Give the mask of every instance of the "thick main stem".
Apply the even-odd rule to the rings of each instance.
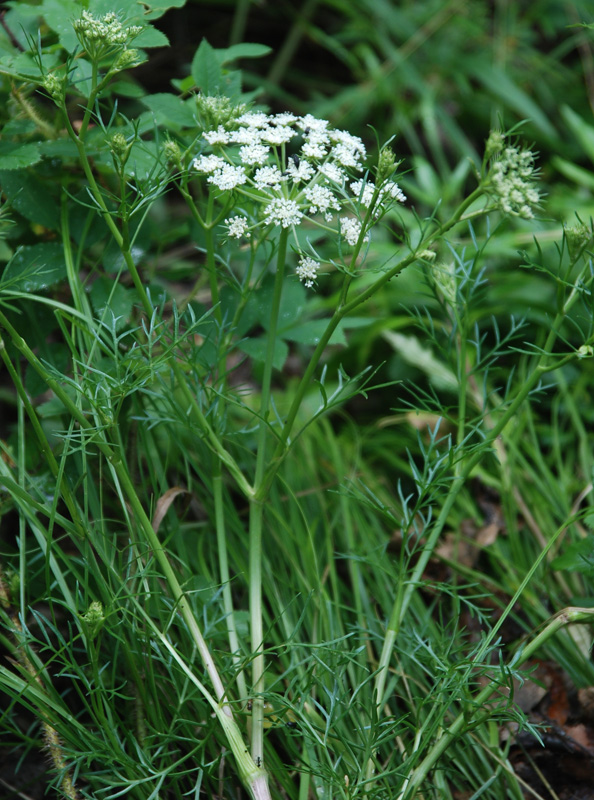
[[[262,695],[264,688],[264,670],[262,596],[262,538],[263,508],[267,493],[260,492],[265,472],[267,443],[268,439],[272,373],[276,336],[282,291],[289,229],[283,229],[280,233],[271,317],[268,331],[267,350],[262,382],[260,416],[254,485],[254,495],[250,503],[249,544],[249,593],[252,655],[252,756],[256,764],[262,764],[264,756],[263,744],[264,702]]]

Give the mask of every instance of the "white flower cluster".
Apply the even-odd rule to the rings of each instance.
[[[353,192],[364,206],[369,207],[372,201],[376,188],[372,182],[360,180],[349,184]],[[397,183],[391,181],[385,183],[380,189],[378,198],[380,206],[385,202],[387,198],[400,202],[405,202],[407,198],[399,187]]]
[[[358,243],[362,228],[362,222],[374,197],[375,189],[373,183],[360,180],[351,182],[353,169],[362,173],[366,150],[361,139],[345,131],[332,128],[328,121],[316,118],[311,115],[297,116],[290,113],[271,115],[260,112],[247,112],[203,133],[203,139],[212,152],[194,158],[193,169],[206,177],[207,182],[223,192],[236,190],[261,207],[251,223],[244,217],[230,217],[225,221],[229,238],[241,238],[261,224],[292,228],[298,243],[297,227],[306,219],[327,231],[332,231],[352,247]],[[387,206],[406,199],[396,183],[387,181],[380,189],[374,201],[373,219],[379,216]],[[319,264],[309,257],[302,257],[296,275],[309,287],[313,285]],[[366,231],[364,241],[369,238]]]
[[[110,53],[124,48],[144,29],[140,26],[127,26],[123,25],[118,15],[114,12],[110,12],[101,17],[96,17],[87,10],[83,10],[80,18],[73,22],[73,28],[82,46],[91,58],[98,58]]]
[[[226,220],[228,231],[228,236],[231,238],[241,239],[242,237],[249,238],[250,236],[248,220],[244,217],[236,216]]]
[[[533,153],[528,150],[522,150],[513,146],[508,146],[500,157],[495,161],[491,170],[491,182],[500,207],[506,213],[528,219],[535,217],[531,208],[539,203],[540,195],[533,182],[536,172]]]
[[[316,278],[320,264],[310,257],[302,257],[296,270],[296,273],[302,283],[303,281],[306,288],[312,288]]]

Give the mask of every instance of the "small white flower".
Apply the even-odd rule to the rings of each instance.
[[[272,187],[274,188],[278,188],[283,180],[285,179],[277,166],[266,166],[257,170],[254,176],[254,183],[259,190],[264,191]]]
[[[203,137],[212,145],[221,144],[225,144],[229,143],[230,138],[228,132],[222,127],[224,126],[219,126],[216,131],[207,131],[203,133]]]
[[[264,128],[268,126],[269,116],[262,112],[248,112],[239,117],[237,121],[240,125],[255,128]]]
[[[320,264],[310,257],[302,257],[299,262],[299,264],[296,268],[296,273],[300,281],[304,283],[305,287],[309,288],[313,287]]]
[[[400,188],[397,183],[390,181],[385,184],[382,188],[382,199],[386,194],[395,201],[404,203],[407,198],[404,194]]]
[[[361,152],[344,143],[339,143],[332,148],[331,155],[334,160],[343,166],[358,169],[362,169],[359,161],[361,158]]]
[[[351,189],[359,202],[361,203],[368,208],[371,203],[375,189],[375,185],[370,182],[365,182],[362,180],[350,183]]]
[[[340,130],[334,130],[330,132],[330,137],[332,141],[341,144],[352,152],[358,160],[366,157],[366,149],[361,139],[353,135],[346,131]]]
[[[329,123],[327,120],[319,119],[309,114],[302,117],[298,124],[301,129],[305,131],[323,133],[328,127]]]
[[[268,127],[261,132],[261,140],[273,145],[281,145],[289,141],[298,134],[289,126],[276,126],[274,127]]]
[[[326,162],[318,167],[318,171],[324,175],[329,180],[336,183],[342,184],[345,178],[345,172],[332,162]]]
[[[296,116],[289,112],[280,113],[270,117],[269,119],[272,123],[285,126],[287,125],[291,125],[299,119]]]
[[[371,204],[376,187],[372,182],[360,180],[351,183],[350,187],[359,202],[368,208]],[[406,201],[406,197],[395,182],[387,182],[381,189],[379,195],[379,203],[383,205],[390,198],[402,202]]]
[[[310,138],[303,144],[302,151],[302,155],[307,158],[318,159],[322,159],[326,156],[327,152],[325,137],[321,136],[321,137],[316,136]]]
[[[275,198],[268,205],[265,210],[265,220],[267,224],[277,224],[285,228],[298,224],[304,215],[299,209],[298,204],[294,201],[282,198]]]
[[[305,189],[304,194],[310,204],[309,213],[312,214],[320,213],[324,214],[326,221],[331,221],[332,217],[331,210],[340,210],[340,205],[337,199],[327,186],[315,185]]]
[[[357,244],[361,231],[361,224],[356,218],[342,217],[340,219],[340,225],[341,235],[345,238],[349,245],[354,246]],[[370,238],[366,235],[363,240],[365,243]]]
[[[200,156],[199,158],[195,158],[192,163],[193,168],[202,173],[211,173],[224,167],[226,162],[221,157],[213,155],[206,156]]]
[[[262,165],[266,160],[270,151],[269,147],[259,144],[250,144],[240,148],[239,152],[241,161],[245,164],[253,165],[255,164]]]
[[[286,171],[294,183],[308,182],[314,175],[314,170],[310,163],[303,158],[296,163],[294,159],[289,159]]]
[[[224,223],[228,228],[228,236],[231,238],[235,238],[239,239],[243,237],[249,238],[250,234],[248,230],[249,224],[245,217],[235,216],[224,221]]]
[[[259,145],[261,141],[261,132],[259,129],[251,127],[243,127],[236,130],[229,132],[229,142],[242,145],[253,146]]]
[[[231,190],[237,186],[246,182],[247,176],[243,167],[226,164],[221,168],[216,170],[213,174],[208,177],[207,181],[217,186],[220,190],[225,191]]]

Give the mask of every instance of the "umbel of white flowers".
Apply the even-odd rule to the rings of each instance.
[[[313,286],[320,264],[300,248],[298,227],[306,220],[339,237],[343,243],[354,248],[362,234],[362,221],[373,202],[372,218],[376,220],[394,203],[407,200],[396,182],[384,179],[377,188],[367,176],[361,177],[352,173],[363,173],[366,150],[361,139],[343,130],[333,129],[328,121],[308,115],[298,116],[288,113],[269,115],[259,112],[249,112],[203,133],[206,145],[212,152],[202,154],[193,160],[192,169],[206,177],[208,184],[222,192],[235,192],[253,201],[256,211],[255,216],[235,215],[225,220],[228,238],[249,238],[255,229],[268,226],[291,227],[301,256],[296,273],[308,288]],[[367,229],[363,240],[368,241]]]

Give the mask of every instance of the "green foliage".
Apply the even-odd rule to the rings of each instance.
[[[3,111],[0,147],[0,323],[6,414],[0,441],[0,608],[2,645],[11,660],[0,666],[0,685],[8,699],[0,730],[22,757],[47,747],[52,789],[59,797],[268,797],[307,798],[521,797],[522,788],[496,729],[510,722],[533,729],[512,694],[536,654],[557,660],[578,687],[594,681],[588,650],[569,624],[590,622],[594,594],[591,552],[592,376],[591,166],[594,136],[562,46],[542,56],[533,19],[546,8],[538,35],[547,42],[566,12],[543,1],[496,18],[493,38],[487,4],[307,3],[292,21],[280,51],[253,42],[249,20],[278,9],[234,4],[230,41],[196,40],[169,87],[134,77],[151,50],[168,44],[165,11],[191,14],[194,4],[47,0],[10,5],[0,32],[0,92]],[[525,129],[544,151],[539,166],[551,184],[542,192],[533,154],[499,125],[529,115]],[[371,122],[380,142],[402,136],[367,159]],[[315,43],[315,60],[297,60],[299,42]],[[558,118],[549,112],[565,88],[567,104]],[[533,91],[526,64],[546,79]],[[316,69],[330,54],[340,69]],[[583,29],[569,33],[567,47],[579,44]]]

